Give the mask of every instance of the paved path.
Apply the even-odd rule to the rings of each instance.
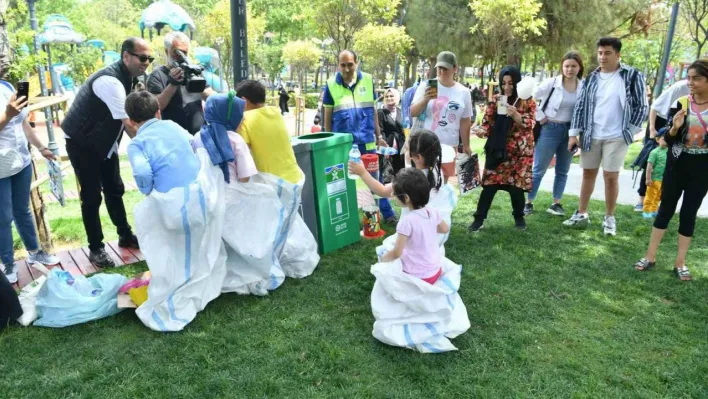
[[[636,184],[633,188],[632,170],[623,170],[620,174],[620,191],[618,201],[619,204],[628,205],[635,205],[638,200],[637,190],[639,185],[638,178]],[[582,170],[578,164],[572,164],[569,173],[566,187],[565,194],[569,194],[579,196],[582,179]],[[604,184],[601,171],[598,176],[594,192],[591,199],[604,200],[605,196]],[[552,192],[555,173],[553,169],[549,169],[544,177],[541,186],[542,191]],[[700,209],[698,215],[702,217],[708,217],[708,200],[704,200]],[[567,209],[568,213],[575,210]],[[544,208],[547,204],[539,205]],[[680,201],[677,209],[680,209]]]

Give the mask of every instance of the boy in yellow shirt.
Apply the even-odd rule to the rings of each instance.
[[[303,177],[290,142],[290,138],[283,118],[278,108],[265,106],[266,96],[266,88],[259,82],[252,80],[241,81],[236,90],[236,96],[246,101],[244,119],[238,131],[250,148],[258,171],[275,175],[293,184],[298,183]]]

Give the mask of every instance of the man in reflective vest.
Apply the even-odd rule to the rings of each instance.
[[[339,55],[338,59],[340,71],[328,81],[324,91],[323,103],[324,109],[324,123],[325,131],[332,132],[349,133],[353,134],[353,143],[358,145],[362,154],[375,152],[377,145],[387,146],[381,135],[375,107],[376,97],[372,75],[358,71],[358,59],[356,53],[350,50],[343,50]],[[395,223],[397,220],[394,212],[387,199],[381,199],[379,204],[385,220],[390,223]]]

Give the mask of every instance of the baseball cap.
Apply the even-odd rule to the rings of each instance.
[[[446,69],[450,69],[454,68],[457,64],[456,57],[454,53],[448,51],[444,51],[439,53],[437,57],[437,61],[435,67],[441,67]]]

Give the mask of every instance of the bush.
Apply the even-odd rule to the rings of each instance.
[[[305,97],[305,108],[308,109],[317,109],[318,106],[319,94],[315,93],[311,94],[307,94]]]

